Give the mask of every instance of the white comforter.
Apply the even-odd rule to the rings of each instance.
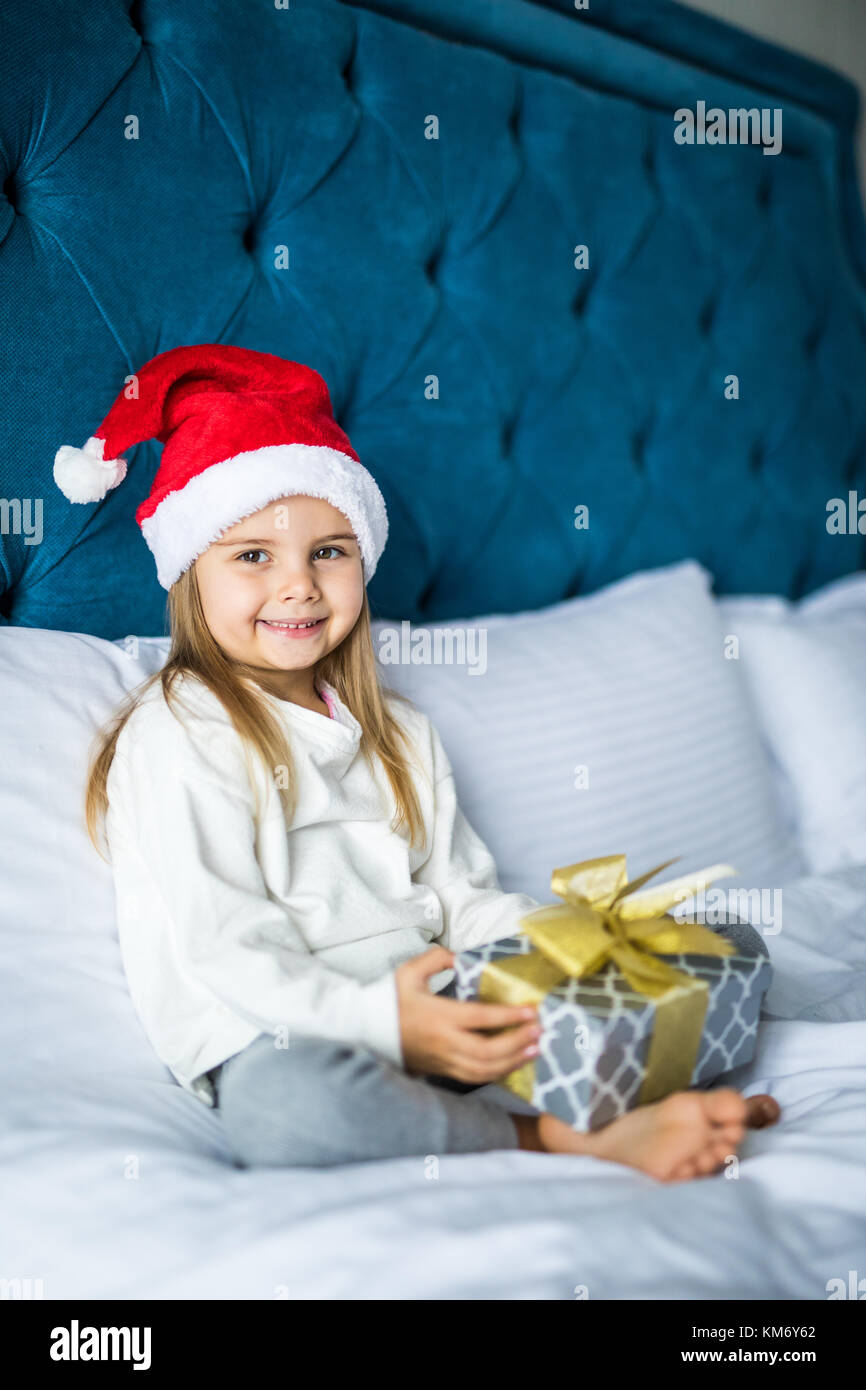
[[[627,1167],[593,1159],[512,1151],[440,1157],[438,1177],[430,1179],[421,1156],[325,1170],[239,1170],[228,1162],[218,1115],[179,1088],[151,1051],[132,1010],[115,940],[99,922],[32,931],[23,914],[0,933],[0,963],[13,1004],[0,1021],[0,1276],[36,1280],[44,1298],[574,1299],[733,1298],[825,1299],[828,1280],[866,1276],[866,864],[795,882],[784,889],[782,931],[766,938],[776,971],[756,1058],[729,1079],[747,1093],[770,1090],[783,1108],[778,1126],[748,1133],[740,1151],[739,1174],[663,1185]]]

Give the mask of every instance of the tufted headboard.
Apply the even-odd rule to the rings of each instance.
[[[0,383],[5,421],[0,477],[0,620],[114,637],[165,633],[165,595],[132,513],[149,488],[161,446],[150,442],[131,452],[127,480],[96,506],[70,505],[52,482],[54,452],[92,435],[127,377],[155,354],[182,343],[229,342],[306,362],[325,376],[337,418],[384,492],[392,530],[369,594],[375,617],[437,620],[544,606],[640,569],[693,555],[713,572],[717,592],[770,591],[794,597],[866,564],[866,535],[827,531],[828,499],[866,496],[866,236],[851,154],[858,93],[840,76],[664,0],[592,0],[587,11],[566,0],[143,0],[3,1],[0,94]],[[760,145],[676,143],[674,111],[707,107],[782,110],[782,151],[765,155]]]

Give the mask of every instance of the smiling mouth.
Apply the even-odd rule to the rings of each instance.
[[[320,630],[326,620],[324,617],[319,619],[301,623],[293,624],[286,622],[271,622],[267,620],[256,620],[265,628],[281,635],[296,637],[311,635]]]

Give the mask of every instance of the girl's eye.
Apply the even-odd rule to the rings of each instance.
[[[327,552],[334,552],[338,555],[343,555],[347,552],[336,546],[325,546],[314,552],[314,555],[320,555]],[[236,558],[241,561],[245,561],[247,556],[251,556],[266,554],[264,550],[249,550],[239,554]]]

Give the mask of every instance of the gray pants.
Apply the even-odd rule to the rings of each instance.
[[[288,1048],[277,1048],[273,1035],[265,1033],[210,1072],[226,1136],[236,1163],[244,1167],[265,1165],[317,1167],[398,1156],[469,1152],[518,1147],[517,1130],[507,1110],[490,1099],[470,1094],[481,1087],[440,1076],[412,1076],[371,1050],[311,1036],[292,1038]],[[452,983],[439,992],[451,996]],[[522,1104],[510,1096],[515,1109]]]
[[[391,1157],[518,1148],[517,1128],[508,1110],[491,1098],[471,1094],[481,1087],[440,1076],[412,1076],[366,1048],[305,1036],[292,1039],[288,1048],[276,1048],[274,1036],[264,1033],[211,1072],[226,1136],[236,1163],[241,1166],[324,1166]],[[716,930],[767,954],[765,944],[751,926],[729,924]],[[539,1113],[500,1087],[507,1105],[519,1114]],[[453,997],[453,980],[439,993]]]

